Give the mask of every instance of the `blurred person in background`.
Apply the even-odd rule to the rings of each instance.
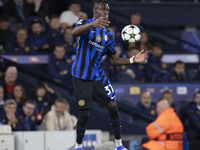
[[[53,50],[54,49],[57,42],[58,41],[59,43],[62,38],[62,36],[59,20],[59,16],[55,15],[51,15],[50,18],[49,24],[48,37],[48,43],[50,44],[50,48]]]
[[[148,92],[143,92],[141,95],[140,102],[136,105],[135,109],[141,112],[142,113],[143,113],[151,117],[155,118],[157,117],[156,108],[156,103],[152,102],[152,98],[150,93]]]
[[[191,102],[190,102],[187,108],[187,117],[188,121],[187,130],[187,138],[188,136],[190,150],[199,150],[200,146],[200,91],[198,91],[194,93],[194,98],[193,96],[194,100]]]
[[[63,30],[67,27],[69,26],[73,26],[74,24],[78,22],[79,18],[79,15],[81,7],[79,2],[75,0],[72,0],[70,4],[67,11],[62,12],[62,14],[60,16],[60,20],[61,26]]]
[[[22,26],[24,19],[30,15],[32,11],[32,5],[22,0],[10,0],[6,3],[5,4],[3,8],[3,11],[4,13],[9,15],[11,17],[15,18],[18,25],[19,24],[21,26]]]
[[[23,131],[32,131],[36,130],[36,117],[34,113],[35,107],[34,101],[29,100],[25,102],[22,108],[22,110],[19,114],[19,118],[22,120],[23,124]]]
[[[110,81],[115,82],[119,81],[120,80],[120,76],[122,72],[126,69],[126,66],[115,66],[111,65],[109,58],[110,57],[105,56],[105,60],[104,58],[103,61],[101,63],[103,67],[106,74]],[[126,57],[125,53],[124,55],[122,49],[119,45],[116,44],[115,47],[116,51],[116,55],[119,57]]]
[[[79,20],[84,19],[88,19],[88,17],[87,13],[83,12],[80,12],[79,15]]]
[[[66,108],[67,104],[65,99],[61,98],[57,99],[56,100],[54,106],[45,116],[41,126],[40,130],[53,131],[73,130],[74,128],[72,120],[70,115],[66,110]]]
[[[133,12],[130,16],[130,24],[133,25],[137,26],[140,30],[144,30],[144,27],[142,25],[142,17],[140,13],[138,12]]]
[[[54,50],[53,55],[51,55],[48,65],[48,74],[55,79],[57,79],[59,80],[66,85],[69,89],[73,90],[72,87],[72,81],[71,70],[72,60],[66,57],[66,52],[64,48],[65,47],[61,45],[57,45]]]
[[[6,100],[13,90],[16,84],[18,84],[17,78],[18,74],[18,71],[16,67],[14,66],[10,66],[6,69],[5,76],[5,77],[1,79],[0,84],[3,86],[4,90],[4,97]]]
[[[146,32],[145,31],[141,31],[141,38],[138,43],[134,44],[137,46],[141,49],[148,50],[150,50],[151,52],[152,48],[152,45],[149,40],[149,38]]]
[[[74,39],[73,35],[72,37],[72,32],[73,28],[71,27],[66,27],[64,30],[63,37],[64,38],[60,40],[59,43],[63,45],[64,45],[65,51],[66,51],[66,55],[68,58],[72,58],[72,56],[76,54],[76,45]]]
[[[9,16],[6,14],[1,14],[0,17],[0,54],[5,53],[5,47],[8,42],[9,42],[12,36],[12,32],[9,30],[10,20]]]
[[[167,101],[163,99],[162,100],[158,102],[156,108],[158,115],[158,116],[155,121],[149,124],[146,128],[146,132],[149,138],[149,140],[148,142],[143,144],[142,147],[146,148],[148,150],[173,150],[171,149],[178,150],[182,150],[183,148],[183,136],[184,128],[179,118],[175,112],[173,108],[171,108]]]
[[[167,100],[171,108],[172,106],[174,109],[175,105],[174,107],[173,95],[171,91],[167,90],[165,90],[162,94],[162,99],[163,99]]]
[[[43,17],[44,20],[46,16],[47,17],[54,12],[52,11],[54,10],[49,9],[50,7],[47,1],[43,0],[33,0],[32,4],[34,5],[33,11],[31,15],[34,16],[38,16]]]
[[[42,83],[39,83],[36,87],[34,92],[33,99],[35,106],[35,111],[34,111],[36,115],[37,125],[40,125],[43,119],[43,118],[50,109],[51,107],[54,103],[55,99],[57,99],[59,97],[57,93],[51,88],[46,84]]]
[[[147,81],[156,82],[160,82],[160,81],[164,75],[168,73],[169,71],[169,66],[161,61],[163,52],[162,45],[159,43],[154,43],[152,46],[152,51],[149,56],[148,58],[147,71],[146,69],[147,73]]]
[[[122,52],[120,53],[123,53],[124,52],[123,45],[124,44],[122,40],[121,35],[116,26],[111,26],[111,24],[108,28],[108,30],[112,32],[115,39],[115,45],[121,46],[120,47]]]
[[[14,100],[16,101],[17,105],[17,112],[21,112],[22,110],[22,105],[23,107],[25,100],[26,102],[26,98],[25,91],[23,85],[18,84],[16,85],[15,86],[12,92],[11,91],[11,95],[9,97]]]
[[[42,30],[42,25],[41,21],[37,20],[33,21],[32,20],[31,27],[31,31],[29,35],[29,37],[31,41],[34,45],[35,46],[34,48],[36,52],[44,52],[42,53],[47,52],[45,53],[49,52],[49,45],[47,41],[47,37],[46,32],[45,34]]]
[[[12,39],[6,46],[6,53],[10,53],[21,54],[21,55],[24,54],[30,54],[34,53],[34,47],[32,43],[28,37],[28,34],[26,29],[22,28],[21,28],[17,30],[16,36],[12,38]]]
[[[186,71],[185,65],[183,61],[176,61],[174,65],[174,67],[172,71],[164,75],[162,79],[161,80],[162,82],[169,83],[179,83],[188,82],[188,79]]]
[[[5,103],[4,96],[4,90],[2,86],[0,84],[0,113],[1,111],[1,110],[3,107]]]
[[[140,63],[133,63],[135,64],[130,64],[126,66],[125,73],[130,77],[131,77],[130,81],[139,82],[143,83],[145,80],[144,68],[144,64]],[[133,46],[130,45],[128,51],[128,58],[132,56],[135,56],[138,52],[139,54],[140,49],[139,51],[139,47]]]
[[[2,122],[4,124],[10,125],[12,129],[12,131],[22,131],[23,129],[23,124],[22,120],[17,117],[16,111],[17,107],[17,103],[13,100],[12,99],[8,99],[5,104],[4,106],[4,110],[5,111],[1,112],[0,117],[0,122]]]

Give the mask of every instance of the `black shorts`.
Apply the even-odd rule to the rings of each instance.
[[[109,81],[105,76],[100,80],[99,81],[91,80],[93,81],[88,80],[85,80],[78,78],[73,77],[74,90],[76,98],[76,101],[79,107],[79,110],[87,109],[91,109],[93,100],[98,102],[101,105],[105,105],[112,102],[116,101],[116,96],[114,90]]]

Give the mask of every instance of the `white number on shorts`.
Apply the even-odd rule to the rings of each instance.
[[[114,94],[114,90],[111,84],[108,85],[110,86],[105,86],[104,88],[106,91],[108,96],[109,95],[111,94],[111,89]]]

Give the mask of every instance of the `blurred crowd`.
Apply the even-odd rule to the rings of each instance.
[[[77,120],[76,116],[70,113],[70,106],[67,100],[61,97],[59,93],[54,89],[50,87],[45,83],[42,82],[37,84],[32,90],[32,93],[29,95],[26,94],[26,90],[23,85],[19,82],[17,78],[18,74],[18,69],[14,66],[9,66],[6,70],[5,75],[0,82],[0,124],[6,124],[11,126],[13,131],[34,131],[38,130],[45,131],[53,131],[72,130],[76,128],[76,124]],[[200,91],[195,91],[191,102],[187,101],[183,102],[178,105],[174,102],[173,93],[167,90],[162,93],[160,100],[167,100],[169,104],[175,111],[184,125],[184,128],[187,134],[187,137],[190,143],[190,146],[194,146],[194,148],[199,144],[200,136],[200,107]],[[149,117],[156,119],[157,115],[156,105],[155,101],[156,100],[152,101],[151,93],[147,92],[141,93],[140,101],[134,107],[138,112],[144,114]],[[159,100],[156,101],[159,102]]]
[[[81,19],[87,19],[88,15],[84,12],[82,12],[80,3],[76,1],[70,2],[62,13],[55,10],[56,5],[53,0],[1,0],[0,5],[0,55],[6,54],[11,55],[22,55],[45,54],[49,54],[49,62],[46,69],[50,78],[59,80],[64,84],[72,88],[71,66],[75,56],[76,50],[75,38],[72,35],[72,31],[75,24]],[[66,99],[63,99],[58,92],[50,87],[45,83],[40,83],[33,89],[32,95],[26,95],[26,88],[17,80],[18,72],[16,66],[5,66],[0,60],[0,123],[10,125],[13,131],[48,130],[48,131],[59,130],[74,130],[77,119],[73,114],[70,114],[70,106]],[[112,25],[108,27],[115,37],[115,48],[119,57],[128,58],[134,56],[142,49],[149,52],[148,60],[144,63],[139,64],[135,63],[131,65],[123,66],[112,66],[109,61],[108,57],[103,57],[102,65],[109,79],[115,83],[144,83],[148,82],[159,83],[177,83],[200,82],[200,65],[195,73],[189,73],[187,66],[183,61],[177,61],[173,64],[167,64],[162,62],[163,50],[162,45],[158,42],[151,42],[145,28],[142,23],[142,18],[140,13],[135,12],[130,15],[130,24],[138,26],[141,31],[141,39],[138,43],[127,45],[122,41],[120,32],[117,26]],[[173,95],[169,90],[162,93],[162,99],[166,99],[175,110],[182,121],[188,134],[189,142],[197,142],[200,138],[200,92],[195,93],[192,101],[183,109],[173,103]],[[156,104],[152,102],[150,92],[141,93],[141,101],[137,104],[136,109],[149,116],[156,118]]]
[[[30,95],[25,94],[27,93],[22,83],[17,80],[18,72],[17,68],[14,66],[9,66],[6,70],[5,76],[0,82],[0,124],[7,124],[11,126],[13,131],[21,131],[44,130],[50,131],[69,130],[74,130],[77,120],[77,119],[74,115],[70,114],[70,106],[67,100],[61,97],[59,93],[50,87],[45,83],[38,83],[32,91]]]
[[[3,8],[3,12],[0,16],[0,54],[24,55],[41,54],[49,54],[49,63],[47,68],[49,77],[59,80],[71,87],[71,65],[75,57],[76,49],[75,39],[72,35],[73,26],[81,19],[87,19],[88,15],[81,11],[81,5],[76,1],[72,1],[67,9],[60,14],[56,14],[53,8],[51,10],[52,5],[45,0],[9,0],[4,2]],[[139,27],[141,31],[141,40],[137,43],[128,45],[123,42],[119,30],[116,26],[112,26],[108,27],[115,37],[115,47],[117,51],[117,55],[121,57],[130,57],[137,54],[142,49],[150,51],[147,63],[139,64],[136,63],[132,65],[113,67],[105,56],[103,59],[102,64],[109,79],[113,82],[123,83],[130,82],[134,83],[135,82],[141,83],[148,82],[163,82],[167,83],[174,82],[172,83],[193,82],[200,81],[200,67],[197,72],[188,73],[188,69],[182,60],[170,65],[162,62],[163,50],[162,45],[156,41],[151,42],[145,29],[142,23],[142,18],[140,13],[135,12],[130,15],[130,23]],[[0,73],[0,78],[5,70],[1,66]]]

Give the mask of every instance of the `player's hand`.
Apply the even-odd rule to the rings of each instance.
[[[101,17],[97,19],[91,23],[92,27],[97,27],[104,28],[105,25],[105,27],[109,26],[110,22],[107,17]]]
[[[133,60],[134,62],[139,63],[144,62],[147,58],[148,51],[144,52],[144,50],[141,50],[140,52],[136,54]]]

